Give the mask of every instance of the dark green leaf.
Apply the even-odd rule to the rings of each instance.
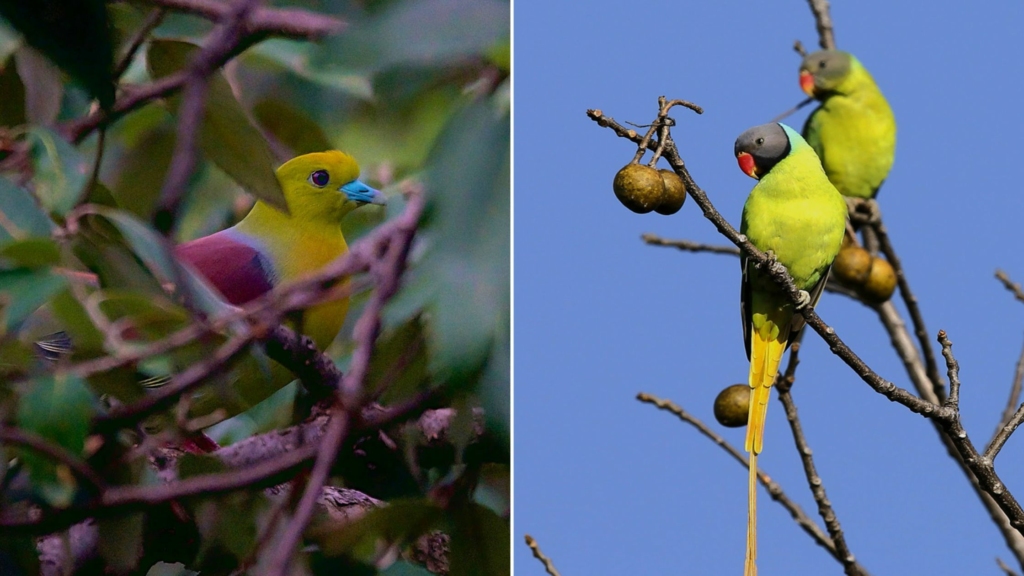
[[[98,548],[100,555],[106,562],[106,570],[114,574],[127,574],[135,569],[142,554],[142,545],[144,518],[143,513],[134,513],[121,516],[106,517],[98,519],[98,527],[99,537]]]
[[[55,264],[60,260],[60,252],[58,246],[52,239],[44,237],[35,237],[23,240],[5,244],[0,247],[0,268],[9,267],[18,267],[37,268]]]
[[[451,519],[454,525],[451,532],[450,563],[450,576],[502,576],[511,574],[510,532],[508,523],[489,509],[474,503],[469,503],[457,507],[451,511]]]
[[[401,64],[431,65],[448,64],[472,58],[481,54],[508,34],[510,26],[510,4],[499,0],[420,0],[422,1],[393,3],[389,8],[327,41],[318,55],[318,62],[325,67],[333,63],[349,68],[374,71]]]
[[[53,123],[59,114],[64,89],[59,69],[43,56],[31,48],[23,45],[14,55],[14,60],[17,64],[18,72],[25,90],[25,108],[26,120],[31,123],[41,125],[49,125]]]
[[[82,84],[105,108],[114,102],[114,87],[111,76],[112,64],[112,48],[106,10],[106,3],[102,0],[36,0],[29,2],[18,0],[0,0],[0,14],[15,28],[24,35],[27,42],[38,49]]]
[[[318,542],[325,555],[329,556],[350,553],[357,555],[373,555],[379,539],[389,543],[409,543],[419,536],[435,528],[442,516],[443,510],[435,504],[426,500],[394,500],[384,507],[372,510],[354,523],[338,527],[326,526],[316,531],[311,537]]]
[[[17,421],[21,427],[61,446],[74,454],[81,454],[95,409],[95,398],[83,380],[74,375],[65,372],[38,378],[33,381],[27,391],[20,399],[17,412]],[[33,481],[41,496],[54,506],[63,507],[69,505],[76,489],[75,479],[64,465],[57,465],[47,457],[26,451],[23,456]]]
[[[251,123],[235,97],[226,79],[220,72],[211,75],[207,90],[203,120],[200,128],[199,143],[204,155],[252,194],[272,205],[287,211],[287,205],[274,169],[273,157],[263,136]],[[155,78],[167,76],[187,66],[190,58],[198,48],[186,42],[165,40],[151,42],[147,59],[151,75]]]
[[[303,112],[278,99],[268,98],[257,103],[253,109],[253,113],[260,124],[278,140],[284,145],[288,147],[295,156],[313,152],[318,152],[333,149],[332,145],[318,124]]]
[[[477,379],[496,341],[507,341],[508,315],[510,304],[510,197],[509,115],[496,111],[491,101],[480,100],[453,116],[436,143],[428,167],[427,188],[434,192],[429,205],[425,233],[431,240],[432,248],[420,266],[421,280],[437,288],[431,308],[432,361],[435,365],[435,373],[456,381],[471,382]]]
[[[51,129],[36,126],[29,133],[34,142],[32,147],[35,172],[35,192],[43,207],[52,212],[63,215],[75,206],[88,182],[92,168],[92,159],[88,158],[70,143]]]
[[[25,239],[31,236],[49,236],[54,228],[53,223],[39,207],[29,192],[5,178],[0,177],[0,246],[12,240],[18,240]]]
[[[25,87],[18,73],[16,62],[14,58],[7,58],[5,63],[0,68],[0,126],[11,127],[26,123],[25,96]]]
[[[152,214],[171,160],[175,143],[174,129],[169,122],[158,126],[127,151],[121,162],[121,169],[116,182],[110,192],[120,207],[147,221]]]
[[[428,383],[428,361],[425,340],[421,318],[417,316],[403,324],[388,331],[381,335],[374,349],[367,376],[368,390],[384,390],[380,401],[386,404],[391,404],[410,398]]]
[[[19,268],[11,270],[0,270],[0,334],[9,332],[50,298],[66,286],[66,278],[47,269],[35,270]]]

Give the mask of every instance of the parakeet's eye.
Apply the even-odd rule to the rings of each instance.
[[[763,145],[765,141],[763,137],[760,137],[756,139],[756,144],[759,145]]]
[[[826,68],[827,65],[826,60],[822,60],[820,61],[819,62],[819,69],[823,69]]]
[[[311,184],[317,187],[323,187],[327,185],[330,179],[329,173],[325,170],[318,170],[311,173],[308,180]]]

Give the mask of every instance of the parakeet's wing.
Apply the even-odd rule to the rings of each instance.
[[[743,335],[744,345],[748,361],[750,360],[751,348],[751,342],[750,333],[752,325],[751,313],[752,297],[751,282],[748,273],[749,260],[745,257],[741,255],[742,279],[741,284],[740,305],[741,319],[743,330]]]
[[[822,119],[821,115],[823,107],[819,106],[808,117],[802,130],[802,136],[820,158],[822,154],[822,150],[820,138],[820,130],[819,123]]]
[[[230,231],[223,231],[212,235],[179,245],[175,249],[175,255],[181,260],[190,264],[196,269],[232,304],[243,304],[260,296],[272,289],[274,277],[273,269],[268,259],[256,249],[234,238]]]
[[[810,301],[809,305],[815,307],[820,298],[823,293],[832,269],[831,263],[823,274],[820,280],[808,292],[810,296]],[[786,346],[797,340],[797,336],[804,326],[806,322],[800,313],[796,313],[793,317],[790,339]]]

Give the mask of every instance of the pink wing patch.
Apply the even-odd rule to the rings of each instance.
[[[188,263],[203,275],[224,297],[229,302],[236,305],[243,304],[260,296],[273,288],[273,272],[267,259],[256,249],[234,239],[228,231],[221,232],[182,244],[175,248],[175,254],[180,260]]]

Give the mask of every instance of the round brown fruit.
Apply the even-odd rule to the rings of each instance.
[[[741,427],[747,425],[750,400],[750,387],[746,384],[734,384],[723,389],[716,398],[714,404],[714,414],[717,421],[724,426],[731,427]]]
[[[871,272],[872,264],[872,257],[869,252],[861,247],[852,245],[844,247],[840,250],[833,263],[832,272],[838,281],[854,288],[862,286],[867,282]]]
[[[622,168],[616,175],[613,182],[613,189],[620,202],[629,209],[638,213],[646,213],[651,211],[661,203],[665,189],[661,176],[656,169],[644,165],[631,163]]]
[[[862,297],[869,301],[876,303],[882,303],[890,299],[894,292],[897,284],[896,276],[893,268],[887,261],[876,256],[872,261],[870,274],[866,282],[860,287],[859,292]]]
[[[681,179],[674,171],[663,169],[658,171],[662,179],[664,187],[664,194],[659,205],[655,206],[655,211],[663,215],[670,215],[675,213],[681,208],[684,203],[686,198],[685,187]]]

